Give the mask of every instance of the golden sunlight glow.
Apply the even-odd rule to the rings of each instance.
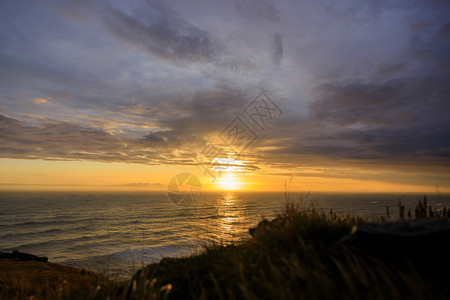
[[[241,183],[235,174],[231,173],[232,172],[228,172],[224,174],[222,174],[222,175],[218,180],[219,189],[222,190],[230,191],[235,190],[239,190],[241,187]]]
[[[283,169],[272,169],[264,168],[266,174],[257,174],[251,173],[246,170],[240,170],[242,161],[221,161],[220,170],[215,169],[215,174],[221,174],[214,178],[202,172],[197,166],[177,167],[137,165],[132,164],[73,161],[53,161],[9,159],[0,159],[0,191],[36,190],[51,191],[55,190],[82,191],[157,191],[166,192],[168,183],[175,174],[188,172],[195,175],[200,179],[203,191],[256,191],[260,192],[279,191],[284,192],[286,188],[286,182],[290,183],[290,190],[294,191],[363,193],[384,192],[408,192],[428,194],[436,193],[436,186],[423,184],[423,178],[418,176],[414,177],[401,171],[397,173],[375,170],[371,170],[381,178],[392,177],[392,182],[387,182],[364,178],[339,178],[323,176],[327,173],[315,176],[310,171],[308,176],[297,176],[290,182],[290,176],[269,174],[283,173]],[[437,183],[440,193],[450,193],[450,187],[443,180]],[[408,183],[394,181],[404,177],[409,178]],[[361,170],[351,170],[346,173],[357,174]]]

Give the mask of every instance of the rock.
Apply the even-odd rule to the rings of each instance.
[[[249,229],[249,234],[253,237],[254,237],[265,230],[269,225],[270,223],[271,222],[265,219],[261,221],[256,225],[258,226]]]
[[[31,254],[25,253],[20,252],[16,250],[15,249],[12,253],[8,253],[0,252],[0,259],[12,259],[22,261],[32,261],[47,262],[49,258],[45,257],[39,257]]]
[[[352,232],[343,242],[343,243],[370,253],[375,256],[394,261],[406,259],[414,263],[422,265],[439,265],[448,267],[450,263],[448,253],[450,253],[450,221],[447,219],[421,219],[419,220],[403,221],[380,223],[362,223],[353,227]]]

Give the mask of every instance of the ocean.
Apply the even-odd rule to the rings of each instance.
[[[175,206],[169,200],[166,193],[149,192],[0,192],[0,251],[9,252],[15,250],[41,256],[47,256],[51,262],[82,268],[104,273],[111,277],[123,279],[127,278],[144,265],[157,261],[165,257],[178,257],[198,252],[205,245],[216,243],[228,243],[241,240],[249,237],[248,229],[255,226],[263,217],[271,219],[281,212],[286,203],[285,193],[222,192],[212,193],[203,193],[195,204]],[[386,216],[386,206],[390,206],[390,212],[394,220],[398,211],[398,198],[402,199],[402,204],[413,211],[417,202],[424,195],[410,194],[332,194],[318,193],[306,194],[292,193],[289,199],[305,208],[312,206],[327,213],[332,209],[338,213],[363,216],[368,218]],[[450,206],[450,195],[429,195],[428,202],[434,207]]]

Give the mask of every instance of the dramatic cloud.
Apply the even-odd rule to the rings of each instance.
[[[128,14],[109,5],[105,17],[108,27],[114,35],[144,49],[152,54],[164,59],[173,60],[174,62],[191,61],[211,61],[220,54],[223,45],[213,39],[209,33],[190,24],[174,11],[165,2],[157,1],[147,1],[135,8],[133,12]]]
[[[281,107],[283,114],[263,130],[256,128],[258,138],[242,155],[250,170],[280,169],[278,174],[298,174],[301,167],[316,168],[351,166],[361,168],[396,166],[405,170],[412,166],[441,174],[448,172],[450,157],[450,5],[444,1],[395,2],[383,1],[306,2],[261,0],[205,1],[60,1],[4,1],[0,3],[0,157],[57,160],[82,160],[123,163],[196,165],[195,156],[209,143],[220,143],[219,134],[236,116],[245,117],[244,109],[260,90],[265,90]],[[324,176],[356,176],[329,170]]]
[[[147,114],[152,116],[153,129],[149,132],[144,125],[151,123],[138,118],[135,123],[129,123],[128,128],[118,121],[109,120],[102,120],[104,128],[109,121],[114,130],[108,132],[104,129],[97,128],[87,125],[79,125],[72,122],[42,119],[37,125],[5,116],[0,113],[0,155],[4,158],[21,158],[59,160],[79,160],[151,164],[197,164],[194,159],[197,151],[213,141],[215,135],[226,126],[239,111],[240,107],[246,100],[244,95],[238,91],[222,88],[221,90],[196,93],[179,101],[160,103],[158,111],[147,111],[142,108],[136,110],[131,109],[126,113],[133,121],[133,114]],[[133,127],[138,127],[142,126],[141,130],[137,131],[133,134],[124,134],[121,130],[125,130],[129,133]],[[34,101],[42,105],[48,102]],[[85,123],[96,123],[93,119]]]

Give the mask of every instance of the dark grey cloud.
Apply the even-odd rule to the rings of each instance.
[[[209,31],[211,24],[198,22],[200,11],[189,17],[194,19],[188,19],[174,8],[178,5],[159,1],[144,1],[138,4],[122,7],[110,5],[102,6],[102,19],[111,34],[118,39],[141,49],[153,57],[174,63],[177,67],[194,68],[200,66],[204,75],[215,77],[217,81],[222,79],[226,73],[247,75],[261,68],[250,49],[253,45],[246,41],[245,36],[238,33],[231,37],[220,30]],[[270,53],[271,47],[267,45],[262,49],[257,50]],[[221,5],[229,6],[228,3],[217,4],[217,10],[221,10]],[[220,21],[230,22],[229,18]],[[237,18],[234,14],[231,18]]]
[[[136,11],[129,13],[122,11],[111,6],[107,6],[105,20],[108,27],[113,34],[117,37],[144,49],[152,54],[164,59],[172,60],[177,63],[185,61],[190,62],[211,61],[221,54],[224,47],[207,32],[188,23],[165,2],[157,1],[147,1]]]
[[[207,137],[212,137],[226,126],[244,106],[247,100],[242,92],[224,87],[219,90],[209,91],[200,91],[177,101],[167,102],[159,108],[156,113],[152,110],[139,109],[140,114],[152,113],[152,119],[155,129],[139,136],[122,134],[115,134],[96,127],[64,121],[52,120],[42,120],[37,124],[32,124],[0,114],[0,156],[4,158],[18,158],[60,160],[80,160],[150,164],[196,164],[194,157],[196,153],[209,143],[214,142]]]
[[[436,38],[439,38],[444,40],[448,42],[450,41],[450,24],[445,24],[440,27],[436,33]]]
[[[188,158],[192,159],[198,155],[204,148],[208,144],[216,144],[219,133],[237,116],[242,113],[243,109],[249,100],[248,94],[242,91],[224,86],[215,88],[218,90],[209,90],[199,91],[191,95],[186,99],[182,99],[165,104],[164,110],[160,114],[156,124],[159,129],[151,132],[137,139],[137,143],[142,147],[158,148],[161,152],[167,149],[174,149],[186,151]]]
[[[450,104],[449,100],[448,76],[438,78],[397,79],[377,84],[358,83],[346,84],[330,83],[321,85],[316,88],[313,100],[310,105],[310,117],[304,120],[284,119],[277,127],[277,135],[284,134],[285,140],[275,152],[280,153],[316,155],[337,159],[393,161],[401,161],[418,157],[428,162],[449,164],[450,158]]]
[[[160,159],[159,155],[149,150],[129,147],[126,140],[119,139],[106,132],[97,129],[66,122],[58,122],[45,124],[38,126],[33,126],[22,121],[17,120],[1,115],[0,118],[0,144],[1,142],[0,153],[1,157],[6,158],[36,159],[57,160],[83,160],[107,162],[116,162],[151,164],[156,164]]]
[[[344,85],[327,83],[316,88],[317,98],[311,104],[311,111],[314,118],[321,119],[326,122],[342,126],[346,126],[354,124],[369,125],[383,124],[388,125],[402,124],[406,120],[417,119],[417,109],[422,106],[427,99],[422,99],[422,96],[428,96],[428,91],[426,86],[420,87],[420,79],[415,83],[407,81],[394,80],[385,84],[369,84],[359,83]],[[433,85],[435,82],[422,82],[422,85]],[[415,96],[413,92],[420,93],[420,95]],[[413,90],[406,90],[409,88]]]
[[[317,87],[315,95],[310,105],[310,117],[301,121],[287,117],[277,124],[276,132],[265,141],[265,145],[276,144],[278,147],[266,156],[270,162],[275,162],[277,155],[289,155],[288,160],[295,161],[296,155],[300,165],[314,166],[323,158],[327,164],[358,164],[364,162],[374,165],[401,165],[410,164],[415,165],[450,166],[450,107],[447,83],[448,77],[432,78],[394,80],[378,84],[355,83],[351,84],[327,84]],[[300,157],[317,157],[308,162]]]
[[[283,57],[283,47],[282,36],[280,33],[276,33],[273,38],[273,48],[271,56],[274,64],[277,66],[279,66],[281,61]]]
[[[430,31],[430,36],[410,40],[410,44],[404,50],[401,63],[380,63],[372,65],[372,80],[363,80],[357,77],[352,80],[340,77],[338,71],[335,76],[325,77],[317,81],[325,82],[316,86],[312,91],[308,108],[309,116],[300,119],[288,110],[286,115],[277,125],[276,134],[268,136],[263,146],[278,145],[275,149],[267,151],[265,156],[271,165],[292,167],[292,161],[299,161],[298,165],[308,166],[325,165],[386,167],[390,166],[405,170],[408,166],[438,168],[447,172],[450,165],[450,90],[448,83],[450,79],[449,64],[450,43],[444,38],[437,37],[446,26],[434,25],[434,29]],[[416,56],[418,49],[425,49],[427,54],[420,57]],[[276,160],[277,156],[285,156],[280,160]]]
[[[234,3],[236,9],[243,17],[248,18],[255,19],[263,21],[270,21],[275,22],[279,21],[280,17],[280,12],[271,1],[263,0],[235,0]]]
[[[364,65],[366,70],[356,72],[349,78],[348,74],[338,70],[331,76],[319,78],[321,83],[313,89],[309,106],[309,118],[299,122],[293,119],[286,130],[297,137],[289,139],[276,152],[283,153],[314,155],[331,158],[335,161],[344,160],[356,163],[364,161],[375,163],[399,163],[444,165],[448,166],[450,159],[450,111],[449,64],[450,43],[445,37],[447,22],[438,12],[435,19],[429,21],[419,34],[417,27],[412,31],[407,45],[402,48],[395,60],[385,56],[376,63],[373,59]]]
[[[380,79],[383,78],[389,78],[394,75],[406,70],[408,65],[405,61],[400,63],[395,63],[384,65],[386,64],[379,64],[377,67],[377,72],[376,77],[377,75]]]
[[[116,155],[123,148],[117,139],[105,132],[91,128],[86,127],[65,122],[50,123],[39,126],[32,126],[22,121],[17,120],[1,115],[0,118],[0,125],[1,129],[0,134],[2,157],[11,158],[75,159],[92,154],[98,158],[102,153],[111,156]],[[112,147],[105,153],[105,146],[109,144]],[[10,150],[13,149],[17,149],[19,153]]]

